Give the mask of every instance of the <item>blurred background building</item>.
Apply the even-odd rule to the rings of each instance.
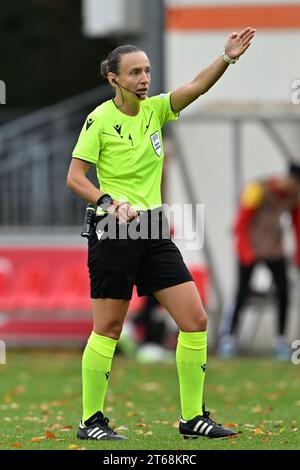
[[[246,1],[206,0],[74,0],[26,0],[14,2],[5,2],[1,5],[0,34],[2,49],[0,79],[6,83],[6,104],[0,107],[0,338],[15,344],[28,343],[50,344],[69,338],[70,342],[85,340],[90,328],[90,311],[88,294],[85,241],[79,237],[85,204],[66,188],[65,182],[71,154],[86,114],[113,94],[99,76],[99,63],[112,48],[124,43],[136,44],[147,52],[153,67],[151,95],[172,89],[190,80],[207,64],[220,54],[228,34],[249,25],[257,28],[255,43],[236,65],[231,66],[219,83],[206,95],[183,112],[180,120],[166,129],[167,160],[167,203],[202,203],[205,207],[205,240],[203,248],[187,249],[184,240],[175,239],[181,228],[174,219],[175,240],[194,274],[210,315],[210,345],[214,346],[223,307],[231,296],[235,280],[235,261],[232,246],[232,223],[241,188],[249,180],[285,172],[290,160],[300,163],[299,112],[300,95],[298,91],[300,63],[298,48],[300,36],[300,0],[290,0],[287,5],[283,0]],[[264,325],[256,330],[254,347],[265,348],[270,344],[275,322],[272,302],[267,302],[259,311]],[[289,331],[291,339],[298,338],[300,333],[298,288],[299,282],[298,273],[291,269],[293,291]],[[134,297],[130,310],[139,311],[143,301]],[[254,325],[251,311],[245,319],[246,337],[248,330],[247,321]],[[286,235],[287,250],[292,251],[293,239]],[[284,220],[287,228],[291,221]],[[200,233],[204,226],[197,226]]]

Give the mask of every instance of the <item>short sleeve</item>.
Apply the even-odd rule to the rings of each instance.
[[[178,119],[178,118],[180,114],[178,111],[177,113],[173,111],[171,104],[171,92],[169,92],[165,94],[163,93],[159,95],[152,97],[154,103],[159,115],[160,123],[161,127],[168,122]]]
[[[101,150],[100,129],[100,125],[99,118],[92,112],[87,118],[83,126],[72,154],[73,157],[88,161],[89,163],[97,164],[99,156]]]

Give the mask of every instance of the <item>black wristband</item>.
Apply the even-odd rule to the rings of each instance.
[[[98,200],[96,205],[105,211],[107,211],[108,207],[110,207],[113,203],[113,198],[108,194],[103,194]]]

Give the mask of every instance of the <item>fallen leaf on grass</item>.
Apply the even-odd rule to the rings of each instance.
[[[136,427],[140,428],[149,427],[149,425],[144,423],[138,423],[137,422]]]
[[[230,422],[226,422],[228,423],[224,423],[223,425],[224,427],[235,428],[240,426],[236,423]]]
[[[239,438],[240,434],[240,433],[237,434],[228,436],[227,439],[229,440],[233,440],[233,441],[238,438]],[[235,443],[237,442],[232,442]]]
[[[56,430],[60,430],[62,427],[63,426],[59,423],[54,423],[51,427],[51,429]]]
[[[54,439],[55,441],[56,437],[51,431],[45,431],[45,437],[48,439]]]
[[[148,432],[143,435],[146,436],[152,436],[153,434],[153,432],[152,431],[148,431]]]
[[[261,428],[257,427],[255,430],[255,433],[256,435],[261,434],[265,434],[265,433]]]
[[[34,437],[29,440],[32,442],[39,442],[46,437]]]
[[[22,444],[19,442],[14,442],[16,443],[12,443],[10,447],[14,448],[18,448],[22,447]]]
[[[172,427],[174,428],[178,428],[179,424],[179,420],[177,420],[173,423]]]
[[[120,426],[114,429],[114,430],[119,432],[120,431],[127,431],[130,429],[126,427],[127,426],[121,425]]]
[[[23,420],[28,421],[39,421],[39,418],[35,416],[25,416],[23,419]]]
[[[78,449],[81,447],[79,445],[71,444],[68,446],[68,449],[72,449],[73,450]]]

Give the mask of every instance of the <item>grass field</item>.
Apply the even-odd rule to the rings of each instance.
[[[204,439],[184,440],[178,435],[179,398],[175,365],[142,365],[120,356],[115,358],[106,405],[106,413],[110,418],[110,423],[126,435],[130,433],[130,440],[117,443],[78,441],[75,436],[81,412],[80,352],[23,351],[7,352],[7,365],[0,365],[0,402],[1,416],[0,449],[101,449],[144,450],[249,449],[300,449],[299,425],[300,399],[300,366],[261,359],[242,359],[222,362],[210,357],[206,377],[205,400],[213,418],[240,431],[236,438],[218,441]]]

